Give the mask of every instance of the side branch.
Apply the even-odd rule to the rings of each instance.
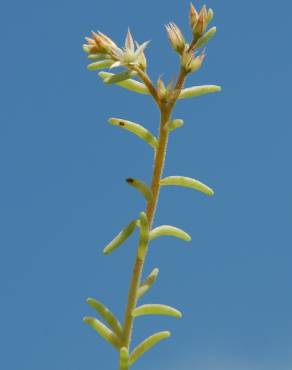
[[[159,100],[158,96],[157,91],[151,80],[147,74],[147,73],[142,70],[138,67],[136,66],[134,66],[130,69],[136,72],[140,78],[144,83],[155,101],[159,106]]]

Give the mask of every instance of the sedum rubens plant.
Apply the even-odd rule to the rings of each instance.
[[[211,188],[199,181],[189,177],[177,176],[163,177],[163,170],[166,154],[169,134],[183,125],[182,119],[173,119],[172,114],[174,107],[178,100],[195,97],[208,93],[219,92],[221,88],[215,85],[207,85],[184,88],[186,78],[200,68],[206,56],[203,48],[216,32],[216,26],[206,30],[213,17],[213,11],[203,6],[199,13],[192,3],[190,7],[189,21],[192,34],[189,44],[175,23],[169,23],[166,28],[170,44],[179,57],[180,63],[179,75],[176,81],[172,81],[166,86],[160,77],[155,85],[147,74],[147,61],[144,51],[149,42],[139,44],[134,41],[129,30],[127,34],[124,47],[120,48],[107,36],[100,32],[92,32],[92,37],[86,37],[87,44],[82,46],[92,63],[88,65],[88,70],[111,69],[121,67],[124,71],[117,73],[113,73],[102,71],[98,74],[106,85],[114,84],[137,93],[151,96],[159,109],[160,115],[159,135],[156,137],[141,125],[121,118],[110,118],[108,123],[122,128],[136,135],[147,143],[155,151],[152,178],[150,187],[142,181],[132,178],[127,179],[128,184],[137,189],[146,200],[146,209],[140,213],[139,217],[130,222],[104,249],[104,254],[108,255],[129,238],[137,227],[139,231],[139,240],[128,296],[123,323],[121,324],[114,314],[100,302],[92,298],[87,299],[88,304],[99,314],[103,322],[93,317],[85,317],[84,322],[88,324],[118,351],[119,359],[119,370],[128,370],[147,351],[162,340],[170,336],[170,332],[164,331],[153,334],[131,350],[131,341],[134,322],[134,318],[145,315],[166,315],[178,318],[182,316],[180,311],[170,306],[159,304],[149,304],[139,305],[138,301],[152,287],[160,271],[156,268],[142,281],[143,268],[151,240],[164,236],[172,236],[187,241],[191,240],[189,234],[179,228],[167,225],[152,227],[159,196],[160,188],[164,186],[181,186],[195,189],[210,196],[214,194]]]

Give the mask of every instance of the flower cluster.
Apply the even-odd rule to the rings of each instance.
[[[111,68],[123,66],[127,67],[136,66],[145,71],[147,67],[147,61],[144,53],[144,49],[148,46],[149,41],[145,42],[141,45],[134,41],[132,36],[130,30],[128,30],[123,48],[119,48],[113,40],[112,40],[106,35],[100,32],[92,32],[92,37],[86,37],[87,44],[83,45],[84,51],[88,53],[90,59],[102,61],[106,61]]]
[[[189,21],[192,33],[192,40],[190,44],[186,42],[186,40],[182,32],[176,24],[172,22],[165,26],[166,28],[169,40],[172,47],[180,56],[181,60],[181,66],[185,71],[187,73],[191,73],[197,71],[201,66],[205,57],[205,50],[198,55],[196,55],[196,51],[201,48],[213,37],[216,32],[216,27],[212,27],[209,31],[206,31],[208,25],[211,21],[213,17],[213,13],[212,9],[207,10],[206,6],[203,6],[199,12],[198,12],[195,7],[191,2],[189,17]]]

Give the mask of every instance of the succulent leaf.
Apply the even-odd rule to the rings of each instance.
[[[151,231],[149,235],[149,240],[153,240],[161,236],[173,236],[186,241],[190,241],[191,240],[191,236],[187,233],[181,229],[173,226],[167,225],[163,225],[151,230]]]
[[[97,313],[99,313],[111,328],[116,335],[121,338],[122,334],[122,327],[119,321],[113,313],[106,307],[100,302],[92,298],[87,298],[87,302],[91,307],[95,309]]]
[[[113,240],[104,248],[103,252],[106,256],[107,255],[112,252],[124,243],[131,235],[134,231],[136,227],[136,220],[134,220],[129,223]]]
[[[214,191],[211,188],[199,181],[188,177],[178,176],[172,176],[164,178],[159,183],[163,186],[180,186],[185,187],[192,188],[199,191],[204,193],[210,196],[214,195]]]
[[[145,279],[141,284],[138,290],[138,299],[142,298],[147,291],[149,291],[152,286],[155,282],[157,278],[159,273],[159,269],[157,268],[156,268],[152,270],[152,271]]]
[[[151,202],[153,199],[153,195],[152,191],[146,183],[137,179],[129,178],[125,180],[127,183],[135,188],[143,195],[146,200],[146,201]]]
[[[112,125],[120,127],[130,132],[131,132],[143,140],[154,149],[157,149],[158,145],[158,141],[157,139],[151,132],[141,125],[133,122],[118,118],[111,118],[107,121]]]
[[[137,93],[146,95],[150,95],[150,93],[147,88],[144,84],[138,81],[131,79],[126,79],[128,80],[123,80],[125,81],[114,83],[117,85],[126,89]],[[106,80],[110,77],[115,75],[113,74],[108,72],[102,71],[103,72],[99,72],[99,76],[106,84]]]
[[[97,319],[92,317],[86,317],[82,320],[90,326],[103,338],[110,343],[116,348],[119,349],[120,345],[120,339],[106,326],[103,323]]]
[[[133,317],[137,317],[145,315],[160,315],[171,316],[176,318],[180,318],[182,317],[182,313],[178,310],[172,307],[167,305],[157,304],[146,304],[133,309],[135,310],[131,313]]]
[[[210,93],[220,92],[221,91],[221,87],[216,85],[203,85],[201,86],[197,86],[186,88],[182,90],[178,99],[183,99],[195,97],[203,95]]]
[[[155,345],[162,340],[167,338],[171,335],[169,331],[162,331],[150,336],[138,345],[132,352],[130,356],[129,364],[132,365],[146,352],[152,348]]]

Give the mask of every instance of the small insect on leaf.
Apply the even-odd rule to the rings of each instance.
[[[199,181],[188,177],[178,176],[172,176],[164,178],[159,182],[163,186],[180,186],[190,188],[192,188],[206,194],[210,196],[214,195],[214,191],[211,188]]]
[[[138,81],[131,79],[127,79],[127,80],[120,82],[116,82],[115,84],[126,89],[137,93],[146,95],[150,95],[150,93],[146,86],[142,83]],[[106,81],[104,81],[110,77],[114,76],[114,74],[108,72],[102,71],[98,74],[101,79],[106,83]]]
[[[128,370],[129,368],[129,353],[127,348],[126,347],[122,347],[120,350],[120,370]]]
[[[191,236],[187,233],[181,229],[173,226],[167,225],[163,225],[151,230],[149,237],[150,240],[153,240],[161,236],[171,236],[176,237],[183,240],[187,241],[191,241]]]
[[[220,92],[221,91],[221,87],[216,85],[203,85],[201,86],[196,86],[187,88],[182,90],[178,99],[183,99],[195,97],[203,95],[210,93]]]
[[[106,256],[107,255],[112,252],[116,249],[129,238],[134,231],[137,225],[136,224],[137,221],[135,220],[129,223],[113,240],[104,248],[103,252]]]
[[[132,311],[132,316],[134,317],[138,317],[144,315],[163,315],[170,316],[178,318],[182,318],[182,313],[178,310],[170,306],[158,304],[145,304],[134,309],[133,313]]]
[[[116,348],[119,349],[120,345],[120,339],[107,327],[101,322],[95,318],[91,317],[86,317],[82,320],[87,324],[90,325],[100,336],[110,343]]]
[[[178,128],[182,127],[184,123],[184,121],[180,119],[174,119],[176,120],[171,120],[167,122],[167,123],[164,127],[165,130],[169,132],[171,132]]]
[[[163,331],[155,334],[149,337],[139,344],[133,351],[130,356],[129,364],[132,365],[146,352],[162,340],[168,338],[172,334],[168,331]]]
[[[116,335],[120,338],[121,338],[122,334],[122,327],[119,321],[111,311],[100,302],[92,298],[87,298],[87,303],[98,312],[111,328]]]
[[[127,183],[135,188],[143,195],[146,200],[146,201],[151,202],[153,199],[153,195],[151,190],[147,184],[139,180],[131,178],[129,178],[125,180]]]
[[[149,291],[152,286],[155,282],[158,276],[159,270],[160,269],[156,268],[152,270],[152,271],[145,279],[141,284],[138,290],[138,299],[142,298],[147,291]]]
[[[158,141],[157,139],[151,132],[141,125],[137,123],[130,121],[118,118],[111,118],[107,121],[112,125],[120,127],[134,134],[143,140],[154,149],[157,149],[158,145]]]

